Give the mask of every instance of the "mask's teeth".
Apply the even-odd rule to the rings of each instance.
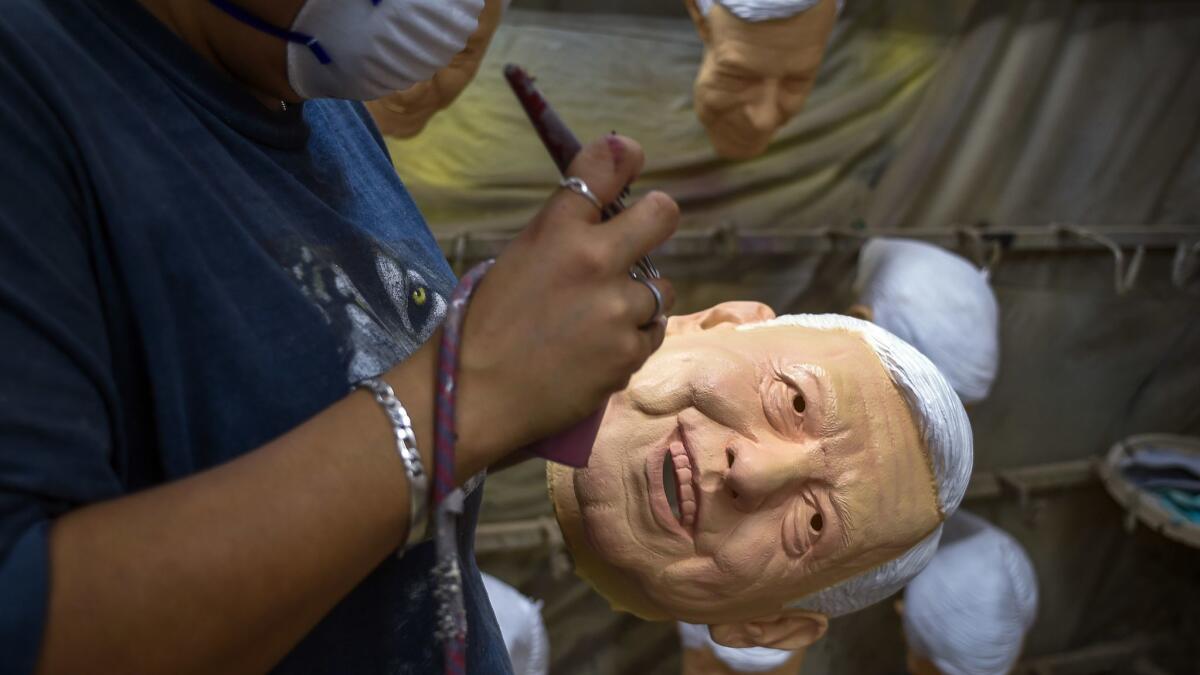
[[[675,481],[676,496],[679,507],[676,514],[683,526],[690,530],[694,524],[697,508],[697,502],[693,480],[693,467],[684,447],[679,442],[671,446],[670,454]]]

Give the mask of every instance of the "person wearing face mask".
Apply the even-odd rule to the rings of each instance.
[[[814,85],[840,6],[838,0],[683,0],[705,46],[703,60],[694,85],[694,104],[699,117],[718,156],[738,160],[753,158],[765,152],[775,132],[800,112]]]
[[[478,25],[468,40],[464,49],[456,54],[448,65],[438,70],[430,79],[419,82],[400,92],[367,103],[367,107],[383,135],[399,138],[411,138],[420,133],[434,115],[450,106],[475,77],[510,0],[486,0]]]
[[[5,180],[0,183],[0,652],[4,673],[346,673],[511,672],[474,558],[472,543],[484,469],[592,414],[661,343],[673,293],[667,280],[634,282],[627,269],[677,227],[678,207],[662,194],[651,194],[600,228],[600,203],[610,202],[643,166],[643,153],[634,141],[612,135],[586,146],[569,169],[590,190],[558,190],[482,280],[459,332],[442,333],[456,281],[396,172],[360,100],[389,95],[430,77],[463,49],[485,5],[478,0],[5,0],[0,17],[0,134]],[[463,500],[458,532],[430,525],[432,476]],[[452,460],[434,458],[435,390],[458,405],[439,425],[458,438]],[[436,385],[440,339],[459,349],[455,385]],[[441,650],[466,617],[465,655]],[[448,551],[452,565],[435,567],[435,547]]]

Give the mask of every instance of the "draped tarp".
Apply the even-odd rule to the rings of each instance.
[[[691,108],[690,90],[702,49],[689,20],[513,12],[502,27],[477,82],[417,140],[389,143],[401,174],[438,234],[519,229],[557,181],[552,164],[498,74],[509,60],[528,67],[551,102],[584,140],[616,129],[644,143],[649,163],[634,192],[662,188],[681,202],[685,228],[803,229],[864,223],[877,227],[951,227],[958,223],[1025,227],[1057,222],[1145,226],[1181,224],[1200,227],[1200,2],[914,2],[862,0],[848,4],[809,104],[760,159],[734,164],[715,159]],[[1133,291],[1116,294],[1110,254],[1097,246],[1093,252],[1009,252],[992,272],[1002,311],[1002,365],[992,397],[970,412],[976,433],[978,471],[1093,457],[1127,434],[1155,431],[1200,434],[1200,281],[1180,288],[1171,281],[1171,251],[1149,253]],[[1098,486],[1018,503],[1012,498],[968,505],[1011,531],[1030,550],[1042,584],[1042,608],[1026,651],[1046,655],[1144,631],[1174,637],[1200,634],[1200,555],[1149,533],[1124,534],[1121,512]],[[548,555],[485,555],[482,565],[545,603],[555,673],[672,673],[679,668],[674,628],[609,613],[603,601],[572,577],[556,578]],[[845,253],[790,258],[733,255],[659,261],[678,286],[680,312],[731,299],[759,299],[782,311],[836,311],[848,304],[856,255]],[[810,651],[804,673],[899,673],[903,663],[898,620],[887,603],[832,623],[829,636]],[[548,514],[540,465],[528,463],[488,479],[484,520],[508,520]],[[1191,649],[1174,663],[1200,664],[1193,638]]]
[[[971,18],[971,29],[959,41],[924,102],[915,133],[881,180],[865,218],[878,227],[986,221],[999,225],[1027,225],[1059,221],[1097,224],[1200,223],[1200,136],[1200,14],[1195,3],[1161,2],[1042,2],[978,3]]]
[[[511,12],[497,34],[476,81],[452,108],[438,116],[417,139],[388,143],[400,172],[437,231],[471,231],[521,228],[557,182],[556,170],[501,76],[503,63],[519,63],[528,69],[547,98],[584,142],[614,130],[641,141],[649,161],[634,190],[664,189],[678,200],[686,213],[685,228],[725,225],[758,228],[842,220],[860,210],[880,172],[904,140],[920,97],[957,26],[956,3],[931,3],[920,9],[891,9],[882,4],[838,25],[818,83],[804,111],[782,130],[770,150],[757,160],[733,164],[717,160],[691,106],[692,87],[703,49],[690,21],[636,17],[587,16]]]

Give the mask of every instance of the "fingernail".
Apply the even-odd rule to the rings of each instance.
[[[616,135],[614,131],[613,133],[607,136],[606,140],[613,158],[614,168],[619,168],[621,164],[625,150],[624,145]]]

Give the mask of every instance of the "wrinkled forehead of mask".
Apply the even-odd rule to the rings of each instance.
[[[232,0],[208,0],[212,4],[234,19],[263,33],[287,42],[288,83],[301,98],[339,98],[357,100],[372,100],[402,90],[430,78],[464,48],[477,27],[486,0],[306,0],[288,28],[272,24]]]

